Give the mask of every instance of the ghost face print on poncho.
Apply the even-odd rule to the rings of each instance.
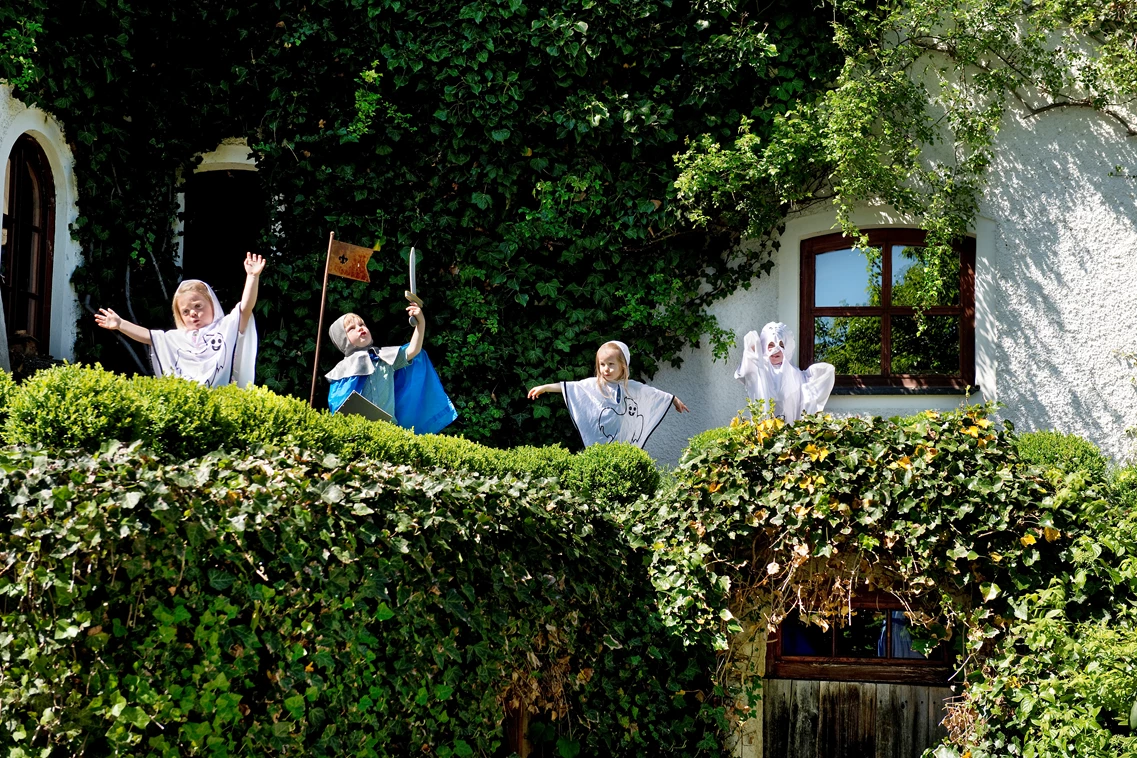
[[[785,323],[771,322],[762,327],[761,334],[752,331],[745,335],[743,358],[735,377],[744,384],[749,398],[756,401],[765,400],[773,403],[773,414],[791,424],[799,420],[802,414],[822,411],[834,386],[835,368],[828,363],[815,363],[803,371],[794,364],[796,345],[792,332]]]
[[[240,304],[227,314],[223,312],[219,301],[210,286],[198,280],[187,280],[180,285],[174,300],[174,314],[178,329],[166,331],[151,330],[150,359],[155,376],[175,376],[213,387],[233,382],[244,388],[255,381],[255,363],[257,348],[257,336],[254,319],[250,316],[244,335],[239,333],[240,315]],[[195,313],[187,324],[179,308],[179,298],[196,295],[201,298],[197,283],[204,288],[212,311],[209,318],[201,318]]]

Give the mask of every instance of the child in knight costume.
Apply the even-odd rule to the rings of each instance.
[[[123,319],[111,309],[100,309],[95,318],[97,325],[105,329],[116,330],[136,341],[150,346],[149,356],[155,376],[177,376],[212,387],[233,383],[244,388],[255,381],[255,365],[258,342],[252,311],[258,296],[259,278],[265,267],[263,256],[247,253],[244,263],[246,279],[241,300],[229,313],[225,313],[217,297],[209,285],[199,280],[186,280],[179,285],[174,295],[172,305],[176,329],[167,331],[150,330]]]
[[[742,362],[735,375],[745,386],[749,398],[756,401],[765,400],[772,403],[771,413],[785,420],[788,425],[796,422],[805,413],[819,412],[823,409],[834,386],[835,370],[831,364],[815,363],[805,370],[798,369],[793,363],[796,344],[791,330],[784,323],[770,322],[763,327],[760,335],[753,330],[744,337],[744,350]]]
[[[688,408],[673,395],[629,379],[630,350],[624,342],[610,341],[601,346],[596,355],[596,377],[572,382],[562,382],[536,386],[529,390],[528,397],[534,399],[547,392],[563,393],[571,417],[585,446],[620,441],[642,448],[672,406],[679,412],[688,412]]]
[[[357,392],[381,410],[397,424],[420,433],[436,433],[456,419],[457,411],[442,388],[441,383],[423,347],[425,331],[425,318],[419,305],[412,302],[406,310],[416,323],[411,341],[407,345],[373,348],[373,338],[362,318],[352,312],[341,317],[330,327],[329,333],[333,342],[346,356],[325,377],[331,383],[327,405],[333,413],[337,412],[352,393]]]

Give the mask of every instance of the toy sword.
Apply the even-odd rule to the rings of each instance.
[[[409,255],[409,289],[405,291],[405,296],[407,300],[417,305],[421,308],[424,302],[417,296],[415,248],[412,245]],[[409,324],[413,327],[417,327],[418,323],[413,316],[409,318]]]

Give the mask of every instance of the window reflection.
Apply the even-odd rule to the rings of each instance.
[[[912,246],[893,245],[891,249],[891,304],[899,306],[916,306],[919,301],[919,293],[924,288],[926,269],[917,256],[923,248]],[[936,305],[958,305],[960,301],[960,264],[957,256],[946,263],[942,276],[944,280],[944,293]]]
[[[942,660],[950,647],[958,654],[960,650],[960,638],[956,635],[950,643],[940,639],[929,629],[913,624],[903,609],[856,608],[826,630],[814,624],[804,622],[796,610],[790,613],[780,625],[781,645],[780,656],[812,658],[937,660]]]
[[[817,254],[815,258],[815,270],[816,280],[815,303],[817,307],[861,306],[880,305],[881,279],[881,258],[878,251],[872,250],[868,251],[850,248]]]
[[[814,322],[814,360],[833,364],[837,374],[878,374],[882,372],[881,329],[881,317],[838,316],[816,318]]]
[[[836,653],[837,657],[858,658],[884,657],[884,647],[879,644],[880,635],[885,623],[886,611],[867,609],[854,609],[849,617],[842,620],[847,623],[836,631]]]
[[[893,374],[916,375],[954,375],[960,373],[960,320],[958,316],[925,316],[925,329],[919,334],[917,320],[914,316],[892,316],[891,344],[892,348],[891,365]]]

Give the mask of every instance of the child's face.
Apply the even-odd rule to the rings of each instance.
[[[782,365],[784,357],[784,344],[781,340],[775,344],[772,340],[767,346],[767,353],[771,364],[776,367],[780,367]]]
[[[625,372],[622,353],[618,348],[612,347],[601,348],[598,354],[598,368],[600,377],[606,381],[612,382],[623,381]]]
[[[356,319],[345,324],[345,330],[349,343],[354,347],[360,349],[370,347],[373,341],[372,336],[362,319]]]
[[[182,321],[188,330],[198,330],[212,323],[214,316],[211,300],[207,296],[195,291],[188,291],[179,296],[177,300]]]

